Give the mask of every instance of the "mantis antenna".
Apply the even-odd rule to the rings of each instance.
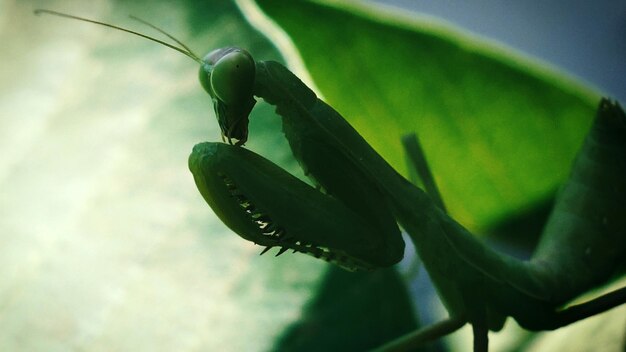
[[[255,78],[255,62],[247,51],[233,47],[224,48],[212,51],[202,59],[197,55],[184,43],[165,31],[143,19],[131,15],[130,18],[152,28],[176,43],[178,46],[166,42],[129,29],[99,21],[47,9],[36,9],[33,14],[48,14],[95,24],[126,32],[160,44],[183,54],[200,64],[199,78],[202,86],[212,98],[214,102],[215,110],[223,137],[227,137],[230,144],[232,138],[237,140],[236,145],[243,145],[247,139],[248,129],[248,116],[255,103],[252,92]]]
[[[183,43],[165,31],[146,21],[134,16],[130,16],[131,18],[158,31],[174,41],[182,47],[182,49],[166,42],[132,30],[106,23],[81,17],[60,12],[44,9],[36,9],[33,13],[37,15],[44,14],[48,14],[77,20],[96,24],[122,31],[147,39],[160,44],[177,51],[194,60],[202,65],[204,62]]]
[[[140,18],[133,15],[129,15],[130,18],[139,22],[154,29],[163,34],[178,44],[182,47],[191,55],[193,59],[197,61],[201,61],[197,55],[186,45],[182,42],[170,34],[166,32],[160,28]]]

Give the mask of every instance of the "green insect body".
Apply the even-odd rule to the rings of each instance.
[[[347,194],[332,195],[347,203],[356,198],[358,204],[367,203],[366,197],[373,197],[370,201],[384,217],[396,218],[413,238],[426,267],[432,270],[433,279],[453,315],[470,318],[483,313],[473,313],[474,299],[467,298],[466,292],[473,292],[475,285],[487,280],[483,274],[467,263],[475,252],[479,255],[489,250],[435,206],[427,195],[404,179],[332,108],[318,99],[301,81],[277,62],[258,62],[257,69],[256,95],[277,106],[277,113],[283,117],[283,129],[295,156],[309,174],[327,190],[345,189],[347,183],[343,178],[347,173],[348,179],[359,180],[370,188]],[[454,229],[452,236],[463,238],[479,248],[464,256],[450,254],[457,251],[448,238],[442,223],[449,223]],[[394,243],[398,250],[403,247],[399,233],[387,232],[380,235],[398,239]],[[493,330],[501,329],[505,316],[499,314],[490,325]],[[355,237],[352,242],[357,243],[366,239],[362,237]],[[324,167],[327,162],[336,167]],[[466,247],[461,247],[460,251],[465,251]]]
[[[603,282],[625,263],[625,239],[624,227],[607,229],[614,238],[610,241],[588,234],[583,253],[575,249],[568,260],[547,252],[559,246],[561,251],[567,252],[573,237],[582,231],[569,223],[558,224],[560,215],[553,216],[548,231],[533,260],[523,261],[498,253],[486,246],[434,204],[427,194],[408,182],[387,164],[339,114],[323,102],[295,76],[281,65],[274,62],[257,62],[254,94],[277,107],[276,111],[283,119],[283,129],[295,156],[308,174],[334,197],[367,217],[372,224],[385,225],[389,215],[396,219],[412,237],[421,258],[452,317],[496,331],[502,328],[507,316],[512,316],[524,327],[531,330],[553,329],[569,323],[557,309],[571,299]],[[586,266],[590,260],[599,262],[585,269],[607,269],[601,275],[592,272],[593,282],[572,273],[568,265]],[[605,110],[620,111],[618,107],[603,101],[595,131],[616,130],[623,136],[625,131],[601,126],[606,123]],[[609,256],[589,256],[588,251],[600,250],[591,242],[614,248]],[[615,164],[623,168],[623,145],[607,152],[620,162]],[[396,251],[402,248],[401,240],[395,231],[391,230],[380,235],[397,237],[399,241],[393,241]],[[568,203],[567,196],[560,196],[555,214]],[[359,236],[352,238],[351,244],[361,243],[369,238]],[[622,203],[612,212],[617,215],[626,213]],[[589,138],[605,140],[605,136],[592,133]],[[359,180],[358,184],[347,187],[349,180]],[[577,215],[582,209],[563,210]],[[592,145],[593,153],[605,148]],[[350,254],[350,247],[337,248]],[[378,250],[379,256],[386,256],[385,251]],[[612,226],[620,226],[611,217]],[[560,287],[568,280],[574,283]],[[575,234],[564,235],[573,229]],[[590,154],[584,150],[581,155]],[[379,205],[370,208],[369,204]]]
[[[121,27],[49,10],[35,10],[36,14],[45,13],[102,25],[137,35],[177,50],[200,64],[199,82],[212,98],[221,132],[231,145],[220,143],[202,143],[195,146],[189,158],[189,166],[201,195],[224,223],[243,238],[270,249],[279,246],[278,256],[289,249],[339,264],[348,270],[370,270],[395,264],[402,258],[405,246],[395,220],[408,232],[451,318],[406,340],[391,343],[382,350],[405,350],[420,341],[452,332],[467,322],[473,324],[476,350],[486,350],[487,330],[500,330],[509,315],[523,327],[530,330],[555,329],[626,302],[626,287],[580,305],[561,309],[567,302],[613,277],[623,275],[626,267],[626,115],[618,104],[602,99],[594,124],[574,165],[571,177],[562,189],[537,249],[530,261],[523,261],[498,253],[485,245],[454,220],[425,193],[398,174],[334,109],[323,102],[303,83],[281,64],[274,62],[255,62],[247,51],[232,47],[214,50],[201,59],[180,41],[145,21],[137,19],[177,42],[181,48]],[[248,116],[256,102],[255,95],[274,105],[283,122],[283,130],[294,155],[308,176],[326,190],[326,194],[304,183],[264,158],[240,147],[248,139]]]

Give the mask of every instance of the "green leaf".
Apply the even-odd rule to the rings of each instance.
[[[599,96],[576,83],[535,63],[432,20],[423,20],[352,2],[321,1],[313,2],[297,1],[259,0],[260,7],[288,33],[325,100],[334,107],[396,168],[405,173],[405,161],[400,142],[401,134],[417,131],[446,203],[452,215],[471,229],[483,230],[504,217],[546,199],[568,175],[569,166],[590,124]]]

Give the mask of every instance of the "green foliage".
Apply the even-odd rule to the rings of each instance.
[[[533,205],[549,196],[567,176],[570,164],[589,126],[599,97],[575,83],[538,66],[442,25],[347,2],[330,5],[323,2],[260,0],[259,4],[268,15],[286,30],[301,55],[307,68],[327,102],[336,109],[398,170],[405,170],[405,160],[399,140],[402,134],[413,131],[418,133],[436,179],[451,214],[471,230],[484,229],[506,216]]]

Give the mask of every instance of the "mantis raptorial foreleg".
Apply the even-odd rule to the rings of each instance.
[[[412,351],[426,343],[447,335],[456,331],[463,327],[467,322],[461,318],[450,318],[407,334],[378,348],[372,352],[391,352]]]
[[[560,308],[577,296],[625,272],[626,261],[626,115],[617,103],[602,99],[594,125],[573,168],[572,176],[561,193],[536,252],[529,261],[521,261],[496,252],[483,244],[447,214],[429,172],[419,170],[428,194],[410,183],[400,175],[331,107],[319,99],[306,85],[278,62],[257,62],[244,50],[232,47],[214,50],[201,59],[179,41],[162,31],[182,47],[177,47],[132,31],[100,22],[47,10],[37,10],[36,13],[47,13],[112,27],[158,42],[182,53],[200,64],[200,83],[213,100],[223,138],[235,146],[221,143],[202,143],[195,146],[189,160],[189,166],[201,194],[222,221],[243,238],[268,248],[281,247],[277,255],[291,249],[336,263],[350,270],[370,270],[395,264],[402,258],[404,246],[397,222],[408,232],[451,318],[386,345],[383,350],[405,350],[420,342],[450,333],[468,322],[473,326],[475,351],[487,350],[487,332],[500,330],[509,315],[528,330],[551,330],[599,313],[626,302],[626,287],[588,302],[564,309]],[[274,105],[283,122],[283,130],[294,155],[308,175],[329,193],[324,194],[297,179],[265,159],[241,147],[248,139],[248,116],[255,103],[254,95]],[[407,139],[407,150],[420,154],[418,146]]]

